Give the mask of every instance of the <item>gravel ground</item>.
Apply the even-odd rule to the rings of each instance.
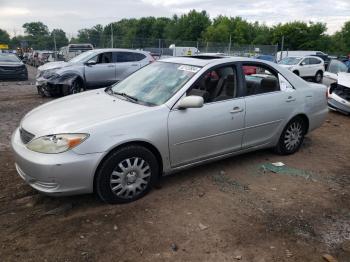
[[[292,156],[279,156],[266,149],[195,168],[164,178],[160,189],[154,190],[147,196],[130,204],[112,206],[101,203],[94,195],[54,198],[39,194],[24,183],[16,173],[9,143],[11,134],[25,113],[37,106],[51,100],[38,97],[33,81],[35,69],[29,67],[30,79],[25,82],[0,82],[0,261],[230,261],[323,261],[321,256],[328,253],[339,261],[350,261],[350,118],[330,111],[327,121],[322,127],[308,135],[300,151]],[[270,172],[268,163],[282,161],[289,167],[282,172]]]

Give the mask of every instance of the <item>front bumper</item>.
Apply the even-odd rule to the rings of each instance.
[[[62,89],[63,85],[61,84],[52,83],[48,80],[42,77],[40,77],[36,79],[36,87],[42,91],[45,95],[50,96],[61,96],[62,94]]]
[[[58,154],[46,154],[34,152],[28,149],[22,142],[20,138],[19,129],[16,129],[12,137],[11,142],[15,157],[15,163],[16,169],[20,177],[25,180],[25,182],[37,190],[43,193],[56,196],[72,195],[76,194],[93,193],[93,181],[95,172],[98,165],[103,156],[103,153],[83,154],[78,154],[71,150]]]

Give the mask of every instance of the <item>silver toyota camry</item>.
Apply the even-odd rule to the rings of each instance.
[[[327,113],[327,91],[325,86],[306,82],[288,70],[266,61],[243,58],[233,58],[202,56],[192,57],[170,58],[153,63],[139,70],[120,82],[108,88],[85,92],[56,100],[45,104],[29,112],[22,120],[12,139],[17,172],[29,185],[41,192],[55,196],[78,194],[95,192],[103,201],[110,203],[119,203],[133,201],[145,195],[161,176],[192,166],[262,148],[274,148],[278,154],[291,154],[297,151],[301,145],[306,134],[322,125]]]

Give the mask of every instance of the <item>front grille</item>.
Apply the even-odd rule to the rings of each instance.
[[[20,135],[21,141],[25,144],[29,143],[34,137],[34,135],[27,131],[22,128],[20,128]]]
[[[0,69],[0,71],[7,72],[15,73],[16,72],[23,72],[21,71],[25,70],[25,66],[1,66]]]

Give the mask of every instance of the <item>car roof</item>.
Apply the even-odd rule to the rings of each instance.
[[[123,51],[139,53],[149,53],[146,51],[131,49],[114,48],[104,48],[102,49],[93,49],[88,51],[97,52],[112,52]]]
[[[174,57],[173,57],[161,59],[157,61],[159,61],[171,63],[184,64],[202,67],[212,64],[212,65],[225,63],[234,62],[246,61],[251,62],[256,62],[260,63],[263,61],[261,60],[244,57],[215,56],[212,57],[208,56],[201,56],[199,55],[197,56]],[[267,62],[269,61],[265,61],[263,62]]]

